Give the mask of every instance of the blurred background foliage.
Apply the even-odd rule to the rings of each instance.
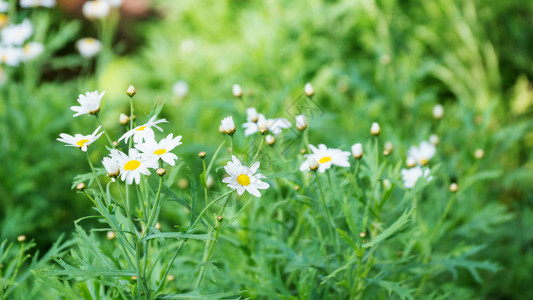
[[[106,91],[101,116],[112,136],[119,137],[118,115],[129,111],[125,90],[131,83],[137,88],[136,111],[148,113],[154,103],[166,103],[161,115],[169,120],[175,133],[184,135],[180,154],[194,172],[202,172],[196,153],[202,149],[212,154],[218,145],[218,124],[221,117],[232,114],[239,124],[245,121],[244,108],[252,105],[268,116],[291,117],[291,105],[301,95],[305,82],[312,82],[317,92],[316,99],[323,110],[310,120],[310,142],[345,148],[366,136],[371,122],[378,121],[382,125],[384,140],[391,140],[395,147],[391,160],[404,161],[407,148],[435,133],[441,138],[440,154],[442,182],[458,181],[463,193],[454,210],[458,220],[466,219],[472,211],[479,212],[479,227],[459,233],[445,242],[452,243],[465,239],[489,245],[475,254],[500,265],[500,272],[483,274],[484,284],[464,275],[458,286],[462,296],[501,299],[532,299],[533,293],[528,288],[533,279],[533,209],[532,115],[533,93],[530,83],[533,79],[533,2],[517,0],[501,1],[442,0],[324,1],[157,1],[152,3],[153,12],[142,20],[125,19],[114,47],[118,54],[94,77],[90,77],[92,66],[75,58],[72,50],[76,34],[96,34],[91,26],[79,26],[82,21],[56,11],[53,19],[71,19],[50,27],[59,31],[55,58],[41,60],[42,73],[35,73],[31,67],[21,70],[2,87],[0,153],[4,160],[0,169],[1,221],[1,239],[12,239],[21,233],[33,238],[41,249],[48,249],[61,233],[74,231],[72,221],[85,215],[90,203],[70,190],[71,180],[78,173],[88,171],[78,152],[65,150],[55,139],[60,132],[91,132],[97,123],[88,117],[72,123],[70,107],[81,92],[97,89]],[[178,225],[185,214],[173,212],[170,205],[162,218],[163,227]],[[184,97],[173,95],[173,86],[179,79],[188,83],[188,94]],[[437,123],[431,116],[431,109],[438,102],[445,107],[445,118]],[[244,100],[234,100],[230,86],[235,83],[242,84],[245,94]],[[234,283],[249,284],[252,275],[229,272]],[[250,294],[268,296],[269,289],[249,285]],[[252,280],[277,285],[265,274],[255,273]],[[474,163],[474,150],[485,149],[485,158]],[[449,274],[432,282],[445,284],[452,278]],[[226,262],[226,268],[238,265],[245,262]],[[243,138],[236,137],[236,147],[244,145]],[[260,263],[267,264],[270,258],[263,256]]]

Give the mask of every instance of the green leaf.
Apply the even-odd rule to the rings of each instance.
[[[369,243],[363,244],[363,247],[366,248],[371,247],[390,237],[404,225],[408,222],[409,217],[410,217],[414,210],[412,209],[409,211],[405,211],[399,219],[394,222],[391,226],[381,233],[372,239]]]
[[[187,293],[181,294],[164,294],[157,297],[156,299],[218,299],[227,297],[236,296],[246,291],[242,291],[224,292],[206,295],[203,295],[196,291],[194,292]]]
[[[206,240],[215,240],[209,236],[211,235],[209,234],[192,234],[177,232],[163,232],[161,233],[157,233],[151,234],[142,239],[141,241],[149,240],[159,238],[166,238],[181,239],[185,239]]]

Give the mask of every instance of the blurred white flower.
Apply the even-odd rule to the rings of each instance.
[[[56,4],[56,0],[21,0],[20,2],[20,6],[24,8],[33,7],[45,7],[50,8],[55,6]]]
[[[125,139],[126,143],[132,135],[135,143],[142,143],[144,139],[144,141],[153,140],[154,138],[154,132],[152,128],[153,127],[157,128],[159,131],[163,132],[163,129],[156,124],[165,123],[169,122],[165,119],[162,119],[155,121],[156,116],[153,116],[146,124],[140,125],[130,130],[123,135],[118,141]]]
[[[2,29],[0,34],[2,39],[2,44],[7,45],[22,46],[27,39],[33,34],[33,26],[29,19],[24,19],[23,23],[17,24],[13,24],[6,27]]]
[[[166,138],[162,139],[159,143],[152,139],[147,140],[142,144],[136,144],[135,147],[136,148],[144,153],[151,154],[156,156],[165,162],[174,167],[175,162],[178,158],[175,154],[170,152],[176,147],[182,144],[180,141],[182,137],[181,135],[174,138],[173,134],[169,134]]]
[[[119,122],[121,125],[125,125],[129,124],[130,120],[130,118],[126,115],[122,113],[119,116]]]
[[[21,48],[10,46],[0,46],[0,62],[6,65],[10,66],[15,67],[19,65],[23,57],[23,51]]]
[[[97,132],[100,130],[101,126],[99,126],[92,134],[88,135],[76,134],[73,136],[63,133],[60,134],[60,138],[56,139],[59,141],[68,144],[64,146],[70,146],[79,148],[83,151],[85,152],[87,151],[87,147],[99,138],[103,133],[103,131],[99,133]]]
[[[22,59],[25,61],[30,61],[41,55],[44,51],[44,49],[45,49],[43,44],[38,42],[28,42],[23,48],[23,54]]]
[[[102,49],[102,44],[99,40],[92,38],[82,38],[76,42],[76,47],[81,56],[85,58],[91,58],[97,55]]]
[[[106,1],[113,7],[120,7],[122,4],[123,0],[103,0]]]
[[[262,114],[257,114],[258,118],[257,117],[257,122],[250,121],[243,124],[242,127],[245,128],[245,136],[249,136],[257,132],[262,128],[266,129],[270,132],[277,136],[282,132],[282,129],[286,129],[291,127],[292,125],[288,120],[284,118],[268,119]]]
[[[184,81],[179,81],[173,84],[173,94],[178,97],[181,98],[183,98],[187,96],[189,91],[188,84]]]
[[[9,3],[5,1],[1,0],[0,1],[0,13],[6,13],[9,8]]]
[[[257,110],[253,107],[249,108],[248,107],[246,111],[247,113],[247,121],[250,122],[257,122],[259,117],[258,114]]]
[[[89,1],[85,2],[82,8],[82,12],[84,16],[88,19],[100,19],[104,18],[108,16],[111,8],[111,6],[110,2],[103,0],[96,0],[92,1]]]
[[[102,163],[109,177],[111,177],[111,181],[115,182],[115,177],[119,176],[120,174],[120,167],[117,161],[112,157],[104,157],[102,161]]]
[[[440,141],[438,136],[435,134],[431,134],[429,138],[430,143],[431,143],[436,146],[438,145]]]
[[[419,166],[418,166],[408,169],[403,169],[401,170],[402,178],[405,188],[410,188],[414,187],[419,178],[422,177],[426,178],[428,181],[432,180],[433,176],[429,176],[430,172],[431,171],[427,168],[422,168]]]
[[[315,156],[313,155],[309,155],[306,160],[308,167],[311,171],[316,171],[319,167],[319,163]]]
[[[242,195],[246,191],[256,197],[261,197],[261,192],[260,194],[259,189],[265,189],[269,188],[269,184],[260,180],[266,177],[261,174],[255,174],[261,164],[259,162],[255,162],[251,167],[243,166],[241,162],[237,157],[233,155],[231,162],[230,160],[224,168],[229,176],[222,180],[223,183],[228,183],[228,187],[232,189],[237,191],[238,195]]]
[[[415,166],[416,165],[416,161],[415,159],[411,157],[407,157],[406,162],[406,166],[409,168],[411,168]]]
[[[306,121],[305,115],[301,114],[297,116],[296,115],[295,120],[296,126],[298,130],[305,130],[308,126],[307,119]]]
[[[306,96],[310,97],[314,95],[315,93],[313,86],[312,87],[311,83],[307,83],[304,88],[304,92]]]
[[[128,155],[118,150],[114,149],[111,150],[111,156],[118,164],[120,168],[120,176],[121,180],[131,185],[134,180],[136,184],[140,184],[140,174],[149,175],[151,174],[148,168],[156,169],[158,166],[157,162],[158,158],[156,156],[152,155],[143,154],[139,153],[137,149],[131,148],[129,151]]]
[[[360,159],[363,155],[363,148],[361,143],[357,143],[353,145],[352,146],[351,148],[352,152],[352,156],[357,159]]]
[[[418,146],[420,147],[412,146],[410,147],[407,155],[415,160],[418,164],[422,165],[426,165],[429,161],[436,153],[436,149],[434,145],[426,141],[424,141]]]
[[[314,145],[309,145],[309,147],[313,153],[306,155],[307,159],[302,163],[300,167],[300,171],[306,171],[310,170],[309,160],[309,156],[313,156],[317,160],[319,164],[318,169],[320,173],[323,173],[333,165],[344,167],[349,167],[350,165],[348,158],[350,156],[350,152],[340,150],[340,149],[328,148],[323,144],[319,144],[317,149]]]
[[[381,133],[381,130],[379,124],[377,122],[373,122],[371,126],[371,127],[370,131],[372,135],[377,136]]]
[[[276,140],[277,139],[273,136],[269,134],[265,138],[266,143],[271,146],[275,144]]]
[[[242,97],[243,93],[241,86],[238,84],[234,84],[232,87],[232,92],[234,97],[238,98]]]
[[[225,117],[221,122],[221,125],[224,132],[229,135],[233,135],[235,133],[236,129],[232,116],[227,116],[229,117]]]
[[[70,109],[76,113],[72,116],[75,117],[82,115],[87,114],[95,115],[99,113],[100,109],[100,103],[102,98],[105,93],[105,91],[99,94],[97,90],[91,92],[86,92],[86,95],[80,94],[77,100],[80,106],[72,106]]]
[[[437,119],[441,119],[443,117],[444,113],[444,107],[442,105],[438,104],[434,106],[432,112],[434,118]]]

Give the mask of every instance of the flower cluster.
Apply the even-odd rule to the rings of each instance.
[[[25,19],[19,24],[11,24],[3,28],[0,32],[0,63],[13,67],[17,67],[22,62],[30,61],[41,55],[44,51],[44,47],[41,43],[33,41],[27,41],[32,35],[34,31],[33,25],[31,23],[29,19]],[[2,8],[0,4],[0,10]]]

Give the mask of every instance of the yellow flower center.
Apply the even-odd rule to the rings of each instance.
[[[324,163],[329,162],[333,159],[329,156],[328,156],[321,158],[319,161],[319,163]]]
[[[422,158],[421,160],[420,158],[420,162],[422,165],[426,165],[429,161],[428,159]]]
[[[161,155],[167,152],[167,150],[165,149],[160,149],[153,152],[153,153],[157,155]]]
[[[84,139],[82,140],[81,140],[76,143],[80,148],[84,146],[85,144],[86,143],[90,141],[88,139]]]
[[[145,126],[140,126],[140,127],[135,130],[137,131],[142,131],[147,127]]]
[[[137,160],[130,160],[124,165],[124,169],[127,171],[132,171],[138,168],[141,164],[141,162]]]
[[[237,177],[237,181],[240,185],[244,186],[248,186],[250,184],[250,180],[249,176],[245,175],[246,174],[242,174]]]

